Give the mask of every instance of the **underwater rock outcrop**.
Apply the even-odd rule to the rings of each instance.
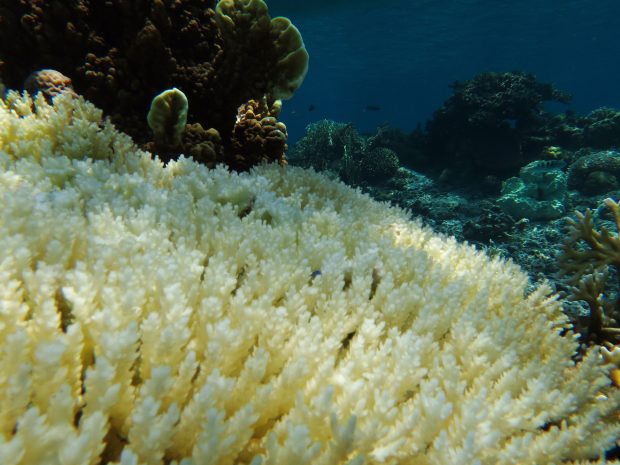
[[[128,133],[139,143],[146,143],[150,134],[145,119],[152,99],[162,91],[175,87],[186,93],[190,105],[188,121],[206,128],[213,128],[220,134],[224,154],[228,155],[238,108],[251,100],[268,99],[271,105],[278,99],[290,97],[303,81],[307,68],[308,56],[299,32],[286,18],[270,18],[266,4],[261,0],[222,0],[216,5],[216,0],[181,0],[177,1],[151,0],[135,2],[125,0],[60,2],[8,0],[4,2],[0,16],[0,80],[9,88],[21,88],[25,79],[31,72],[44,68],[52,68],[69,77],[76,91],[103,109],[118,128]]]

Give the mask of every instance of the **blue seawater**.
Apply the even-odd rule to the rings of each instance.
[[[466,80],[483,71],[522,71],[534,73],[540,81],[553,83],[560,89],[574,94],[570,107],[559,106],[551,110],[563,111],[567,107],[583,114],[602,106],[620,108],[620,0],[386,0],[378,1],[356,0],[269,0],[270,14],[288,16],[301,31],[310,55],[310,68],[304,84],[284,107],[283,118],[289,129],[290,143],[304,135],[306,124],[324,118],[354,123],[360,131],[372,131],[384,121],[408,131],[424,123],[451,93],[450,84],[458,80]]]

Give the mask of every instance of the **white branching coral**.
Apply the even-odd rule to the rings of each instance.
[[[42,97],[35,102],[11,93],[0,107],[0,464],[181,464],[508,464],[603,463],[601,452],[611,447],[618,435],[619,390],[609,384],[608,370],[594,349],[575,364],[576,343],[558,306],[545,287],[524,298],[527,277],[514,265],[491,259],[469,247],[435,235],[408,219],[405,212],[373,201],[358,192],[315,173],[290,167],[266,166],[241,176],[222,169],[209,170],[185,158],[164,166],[101,120],[101,113],[83,100],[60,95],[50,107]]]

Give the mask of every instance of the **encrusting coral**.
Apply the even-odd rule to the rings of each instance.
[[[510,464],[605,463],[602,453],[619,437],[620,390],[610,385],[609,369],[594,348],[575,363],[577,344],[558,303],[544,286],[524,297],[527,278],[515,265],[489,258],[473,248],[439,236],[411,221],[405,211],[376,202],[349,187],[308,170],[271,164],[238,175],[221,167],[211,170],[185,157],[164,165],[101,119],[102,112],[82,99],[60,94],[50,106],[42,95],[34,101],[11,92],[0,106],[0,463],[20,465],[49,464],[267,464]]]

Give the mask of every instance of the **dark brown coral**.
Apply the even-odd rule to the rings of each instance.
[[[287,131],[285,125],[277,120],[280,109],[280,100],[269,105],[265,97],[259,101],[251,100],[239,107],[237,118],[231,143],[231,158],[229,164],[233,169],[243,171],[259,163],[276,161],[282,165],[286,164],[285,154],[287,147]]]
[[[206,165],[212,169],[218,164],[227,163],[222,144],[221,136],[217,130],[213,128],[205,129],[199,123],[187,124],[183,139],[184,147],[187,147],[186,154],[192,156],[198,162]]]
[[[229,153],[237,108],[251,99],[260,100],[264,95],[289,96],[303,80],[307,66],[307,56],[298,31],[286,20],[280,18],[270,19],[263,1],[220,0],[222,13],[215,13],[216,0],[77,0],[70,2],[50,0],[5,0],[0,7],[0,80],[9,88],[21,88],[25,78],[32,72],[44,68],[52,68],[70,77],[76,91],[101,108],[120,129],[128,133],[139,143],[147,143],[152,135],[145,122],[151,99],[164,90],[176,87],[185,93],[189,101],[188,121],[218,131],[224,151]],[[197,139],[195,130],[190,139]]]
[[[49,69],[45,69],[32,72],[24,82],[24,89],[31,94],[42,93],[48,102],[51,102],[53,98],[61,93],[65,92],[76,95],[70,78],[57,71]]]

